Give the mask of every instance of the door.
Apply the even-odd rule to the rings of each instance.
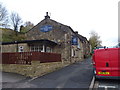
[[[96,50],[95,55],[96,71],[96,74],[99,76],[110,76],[111,74],[110,62],[109,57],[109,52],[108,51],[110,50],[106,49],[98,49],[100,50]]]
[[[118,58],[119,54],[118,50],[120,50],[120,49],[116,48],[113,48],[109,50],[110,58],[109,56],[110,61],[111,71],[111,75],[114,76],[119,76],[120,70],[120,68],[119,63],[120,65],[119,56]]]

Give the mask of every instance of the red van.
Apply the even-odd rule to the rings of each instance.
[[[111,78],[116,79],[120,79],[120,48],[105,48],[103,49],[98,49],[94,50],[93,59],[93,63],[94,71],[96,78],[108,78],[113,79]]]

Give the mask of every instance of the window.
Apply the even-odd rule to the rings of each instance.
[[[75,56],[75,52],[73,48],[72,50],[71,55],[73,58]]]
[[[49,47],[47,47],[46,50],[46,52],[52,52],[52,49]]]
[[[80,50],[80,42],[78,40],[78,44],[77,46]]]
[[[30,51],[35,52],[33,51],[42,52],[52,52],[52,48],[48,47],[47,47],[44,45],[31,45],[30,47]]]
[[[35,51],[42,52],[43,50],[43,46],[39,45],[31,45],[30,47],[30,51]]]

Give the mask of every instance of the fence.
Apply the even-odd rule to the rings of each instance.
[[[33,61],[40,61],[40,63],[53,62],[57,62],[61,61],[61,54],[52,53],[40,52],[16,52],[14,53],[2,53],[2,64],[29,64],[30,66],[32,60]]]

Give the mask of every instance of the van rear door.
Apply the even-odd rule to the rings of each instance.
[[[119,78],[120,76],[120,48],[118,48],[118,70],[119,68],[118,73]]]
[[[99,76],[111,76],[111,69],[110,65],[109,54],[108,49],[97,49],[99,50],[95,50],[95,62],[96,70],[96,74]]]
[[[119,54],[120,56],[119,50],[120,52],[120,48],[112,48],[110,49],[109,50],[109,57],[110,61],[111,73],[112,76],[120,76],[120,58]]]

